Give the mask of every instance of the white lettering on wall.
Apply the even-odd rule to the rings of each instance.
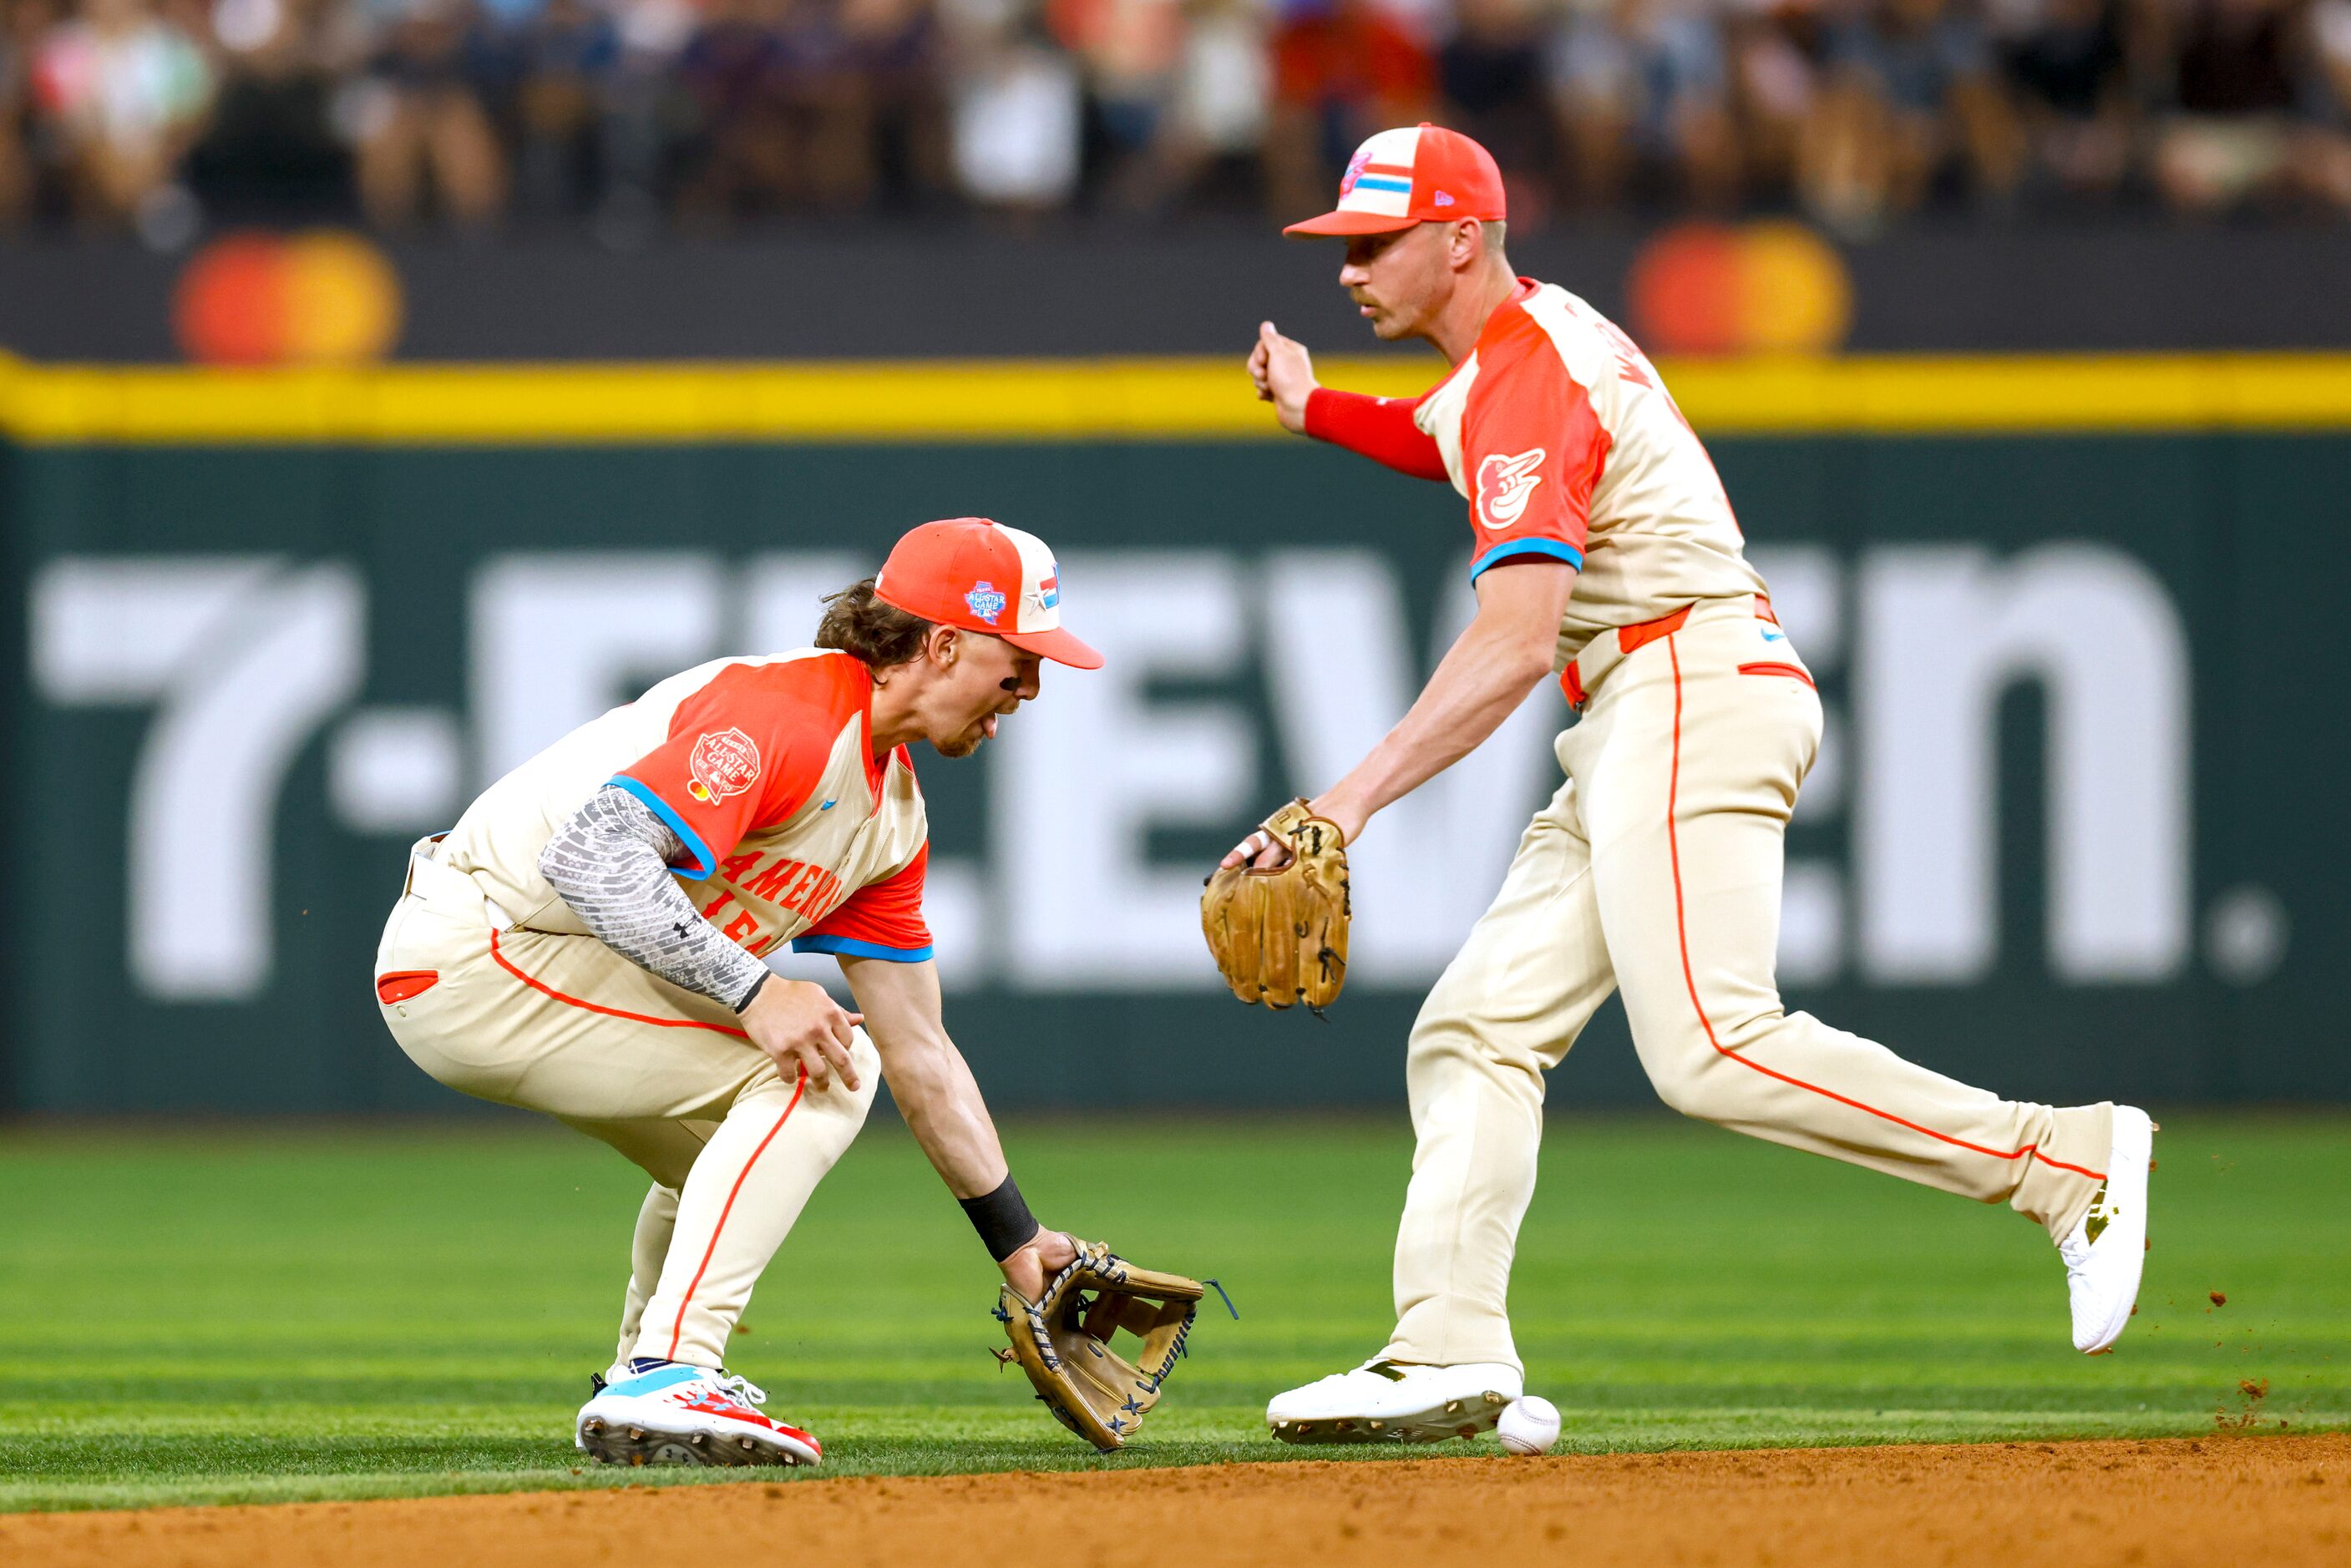
[[[1871,979],[1899,983],[1962,982],[1983,978],[1998,956],[1996,711],[2002,694],[2019,682],[2036,682],[2047,696],[2049,961],[2057,976],[2076,982],[2149,981],[2171,976],[2186,957],[2189,919],[2189,689],[2186,634],[2162,583],[2141,562],[2107,547],[2074,544],[2042,547],[2002,562],[1980,547],[1889,548],[1870,553],[1862,566],[1860,649],[1855,688],[1859,753],[1855,849],[1862,910],[1859,953]]]
[[[32,654],[36,681],[46,697],[62,703],[155,703],[130,785],[127,857],[129,971],[141,991],[165,1001],[221,1002],[249,998],[266,989],[272,971],[275,846],[279,790],[294,757],[330,714],[350,701],[363,680],[365,590],[355,570],[340,564],[290,567],[269,558],[136,556],[109,559],[67,556],[43,567],[32,587]]]
[[[1002,960],[1015,985],[1034,991],[1196,988],[1216,983],[1199,931],[1197,904],[1205,866],[1155,862],[1146,839],[1155,826],[1221,826],[1259,806],[1249,797],[1258,757],[1249,711],[1230,702],[1156,699],[1147,690],[1154,680],[1228,678],[1248,660],[1239,563],[1221,552],[1065,555],[1060,562],[1065,598],[1083,610],[1072,626],[1106,656],[1105,669],[1086,673],[1047,665],[1040,699],[1006,721],[989,782],[991,848],[1006,940]]]
[[[1813,545],[1750,547],[1749,556],[1769,586],[1774,614],[1807,668],[1819,677],[1838,669],[1845,657],[1844,568],[1834,551]],[[1777,951],[1777,976],[1782,985],[1824,984],[1836,979],[1844,967],[1847,944],[1847,882],[1842,866],[1820,857],[1792,854],[1786,862]],[[1846,731],[1839,707],[1824,705],[1823,735],[1813,764],[1802,783],[1792,818],[1799,825],[1835,822],[1847,803]]]
[[[638,695],[656,681],[718,653],[722,605],[718,563],[703,553],[572,553],[503,555],[486,561],[475,577],[470,609],[472,712],[483,783],[496,779],[580,724]]]
[[[845,554],[816,551],[759,556],[736,569],[711,553],[506,555],[486,560],[470,586],[472,710],[351,709],[361,685],[368,607],[356,568],[255,556],[60,557],[37,571],[30,588],[31,675],[41,695],[60,705],[152,707],[127,791],[128,969],[141,992],[166,1001],[237,1000],[269,984],[277,805],[292,762],[328,725],[328,802],[352,830],[391,837],[447,825],[469,788],[656,680],[718,652],[777,652],[809,642],[822,594],[871,567]],[[1825,548],[1758,551],[1789,636],[1815,671],[1850,666],[1851,711],[1836,711],[1799,813],[1812,837],[1849,820],[1852,853],[1791,860],[1780,954],[1784,981],[1952,985],[1982,980],[2007,944],[2045,934],[1999,930],[1998,711],[2004,693],[2030,682],[2047,698],[2047,964],[2075,984],[2161,981],[2186,962],[2190,935],[2189,690],[2185,628],[2160,581],[2127,553],[2070,543],[2005,558],[1977,547],[1883,547],[1848,568]],[[1286,794],[1326,788],[1398,719],[1475,602],[1458,578],[1447,583],[1425,637],[1409,614],[1398,568],[1378,551],[1335,549],[1245,557],[1226,550],[1081,553],[1063,561],[1077,629],[1110,655],[1102,672],[1046,667],[1044,691],[974,763],[925,766],[985,782],[985,839],[933,863],[932,922],[949,983],[1032,991],[1213,989],[1196,920],[1203,848],[1171,849],[1168,830],[1239,831]],[[1558,781],[1548,744],[1562,711],[1546,687],[1478,752],[1386,811],[1354,851],[1358,985],[1410,989],[1428,982],[1492,895],[1526,818]],[[2231,976],[2259,973],[2280,924],[2241,899],[2213,941]]]
[[[758,655],[777,654],[811,646],[823,610],[822,597],[847,587],[875,571],[875,563],[845,552],[777,553],[754,558],[743,574],[742,637],[733,651]]]
[[[1351,950],[1353,977],[1368,984],[1423,984],[1440,971],[1494,895],[1529,818],[1561,782],[1551,742],[1567,715],[1554,687],[1545,683],[1481,747],[1383,812],[1349,853],[1354,924]],[[1418,657],[1393,566],[1374,551],[1332,550],[1277,554],[1265,565],[1264,632],[1267,686],[1292,786],[1309,797],[1334,783],[1366,753],[1407,711],[1437,660],[1475,613],[1465,562],[1441,599],[1426,662]]]

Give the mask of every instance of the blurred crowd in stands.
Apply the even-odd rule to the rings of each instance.
[[[618,242],[666,225],[711,230],[775,218],[984,210],[1025,222],[1067,210],[1141,219],[1211,211],[1290,217],[1322,209],[1353,144],[1378,127],[1432,118],[1484,139],[1509,171],[1519,225],[1588,213],[1798,210],[1854,236],[1924,209],[2007,213],[2130,205],[2193,214],[2351,213],[2351,0],[0,0],[0,226],[130,231],[171,246],[209,221],[362,219],[386,231],[584,220]]]

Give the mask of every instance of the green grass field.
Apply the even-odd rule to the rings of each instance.
[[[557,1129],[0,1132],[0,1510],[272,1500],[615,1484],[614,1473],[576,1466],[568,1423],[611,1345],[641,1179],[612,1154]],[[2166,1116],[2142,1313],[2115,1356],[2084,1359],[2067,1348],[2062,1271],[2039,1231],[2011,1214],[1667,1118],[1554,1121],[1517,1270],[1513,1306],[1531,1384],[1565,1411],[1568,1449],[1607,1449],[2198,1433],[2247,1419],[2299,1429],[2351,1424],[2351,1120],[2187,1114]],[[1291,1458],[1261,1428],[1267,1394],[1373,1353],[1388,1327],[1387,1253],[1410,1151],[1401,1123],[1254,1120],[1093,1129],[1044,1121],[1010,1129],[1015,1168],[1047,1220],[1227,1284],[1243,1316],[1213,1308],[1143,1443],[1102,1460],[1049,1424],[1017,1376],[991,1361],[993,1270],[904,1131],[878,1123],[839,1166],[768,1275],[730,1360],[827,1443],[826,1474],[1061,1468]]]

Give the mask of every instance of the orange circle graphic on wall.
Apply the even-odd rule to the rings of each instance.
[[[1811,228],[1793,221],[1773,220],[1735,227],[1708,223],[1678,224],[1652,239],[1636,256],[1627,278],[1626,296],[1635,332],[1647,348],[1667,354],[1719,355],[1761,352],[1824,353],[1840,348],[1851,328],[1854,305],[1851,276],[1840,254]]]
[[[398,275],[379,249],[361,237],[340,231],[318,231],[287,237],[259,232],[226,235],[196,253],[180,276],[172,302],[172,328],[183,354],[199,362],[230,365],[353,364],[381,358],[396,343],[402,323],[402,296]]]

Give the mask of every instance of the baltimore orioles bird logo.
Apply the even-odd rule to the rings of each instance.
[[[1535,489],[1543,482],[1538,472],[1548,452],[1541,447],[1516,454],[1490,454],[1480,462],[1478,472],[1477,500],[1478,514],[1489,530],[1499,530],[1515,524],[1523,514]]]

